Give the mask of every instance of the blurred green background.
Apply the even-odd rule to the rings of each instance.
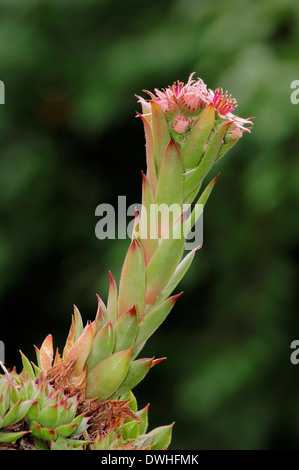
[[[74,304],[78,306],[85,321],[95,316],[97,292],[106,300],[108,289],[108,269],[118,279],[129,240],[98,240],[95,235],[95,208],[103,202],[116,205],[118,195],[127,195],[127,205],[141,201],[141,169],[145,170],[144,134],[141,122],[135,118],[135,111],[140,109],[133,94],[170,84],[179,79],[186,82],[193,70],[212,88],[219,86],[229,90],[239,103],[236,113],[243,117],[256,116],[252,135],[246,133],[239,143],[213,170],[210,177],[222,172],[204,214],[204,243],[180,288],[184,293],[169,318],[150,340],[144,351],[145,356],[168,357],[134,390],[141,407],[150,402],[150,428],[175,421],[171,449],[299,449],[299,367],[290,363],[290,343],[299,336],[297,261],[299,182],[298,152],[299,107],[290,102],[290,83],[299,78],[299,0],[174,0],[149,2],[94,0],[7,0],[0,5],[0,78],[5,84],[6,104],[0,107],[0,306],[1,318],[0,339],[6,344],[6,365],[21,367],[19,349],[34,361],[34,343],[39,347],[46,334],[52,333],[59,348],[63,347]]]

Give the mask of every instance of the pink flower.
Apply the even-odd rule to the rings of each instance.
[[[219,88],[217,88],[214,95],[213,100],[214,108],[218,111],[220,115],[225,116],[237,106],[237,104],[236,100],[229,95],[227,91],[223,94],[223,89]]]
[[[207,88],[203,81],[199,78],[197,81],[193,80],[194,73],[192,73],[186,85],[182,82],[178,81],[164,90],[155,89],[155,95],[151,92],[144,90],[150,96],[152,100],[158,103],[168,119],[173,117],[178,114],[191,115],[198,114],[202,108],[206,106],[210,99]],[[144,104],[147,101],[140,97],[138,97],[140,102]]]
[[[239,132],[235,131],[234,137],[240,136],[245,131],[250,132],[251,128],[247,125],[252,125],[251,120],[253,118],[244,119],[236,115],[232,112],[237,106],[237,101],[220,88],[216,88],[215,92],[207,88],[206,84],[200,78],[193,80],[194,72],[189,77],[187,84],[179,81],[175,82],[173,85],[163,90],[155,89],[155,93],[144,90],[152,98],[148,100],[138,96],[139,100],[143,107],[144,116],[151,116],[151,101],[158,103],[165,115],[167,121],[171,129],[178,134],[182,134],[188,131],[198,119],[205,108],[212,102],[219,119],[226,122],[230,121],[238,128]]]
[[[252,127],[245,127],[249,124],[252,125],[252,118],[244,119],[232,113],[232,112],[237,106],[237,101],[229,95],[227,91],[224,93],[222,88],[217,88],[214,93],[211,89],[209,91],[215,110],[218,111],[219,117],[224,120],[229,120],[233,122],[238,128],[242,130],[242,132],[246,131],[251,132]],[[235,138],[237,134],[235,131]],[[239,133],[240,137],[242,134],[240,135],[240,130]]]

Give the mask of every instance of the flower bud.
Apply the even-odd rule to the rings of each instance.
[[[236,124],[232,123],[230,127],[228,129],[224,138],[225,143],[239,140],[242,136],[243,134],[239,127]]]
[[[188,92],[184,94],[179,98],[178,103],[180,111],[186,113],[184,114],[192,115],[197,114],[201,106],[202,101],[200,96],[195,92]]]
[[[179,114],[172,120],[171,125],[172,130],[178,134],[182,134],[185,133],[189,126],[191,122],[191,120],[187,117],[181,114]]]

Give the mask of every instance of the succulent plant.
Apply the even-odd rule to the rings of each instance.
[[[16,441],[31,431],[24,430],[18,431],[19,426],[15,426],[24,419],[34,400],[24,398],[23,394],[18,390],[12,377],[6,376],[0,377],[0,442],[6,443]]]
[[[6,372],[0,383],[0,425],[4,430],[0,436],[0,443],[25,437],[27,432],[36,448],[65,449],[165,449],[170,444],[172,425],[160,427],[146,434],[147,408],[138,412],[132,391],[151,369],[164,359],[137,358],[146,342],[166,318],[181,294],[171,295],[193,262],[197,248],[184,256],[186,238],[200,216],[217,180],[218,175],[198,194],[207,175],[213,167],[242,136],[245,131],[250,131],[251,119],[243,119],[232,113],[237,102],[220,89],[208,90],[202,79],[194,80],[192,73],[187,84],[177,82],[167,89],[148,92],[150,99],[139,98],[142,108],[141,119],[145,129],[147,173],[142,175],[142,208],[140,214],[136,211],[132,239],[125,258],[118,285],[111,273],[107,303],[99,297],[95,318],[84,323],[79,308],[75,307],[68,336],[62,352],[54,351],[52,335],[48,335],[36,351],[37,363],[31,363],[22,352],[23,370],[21,374]],[[8,429],[21,421],[23,429],[13,437]]]

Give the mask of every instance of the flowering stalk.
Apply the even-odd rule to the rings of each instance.
[[[184,248],[187,235],[196,222],[215,185],[218,175],[200,192],[204,181],[213,167],[242,136],[244,132],[251,130],[251,119],[243,119],[233,114],[237,102],[219,87],[215,92],[209,90],[201,79],[195,80],[192,73],[187,83],[176,82],[166,89],[147,93],[151,99],[138,98],[143,112],[138,114],[145,129],[147,171],[142,176],[142,211],[136,213],[132,239],[125,258],[118,285],[111,273],[108,297],[106,304],[98,295],[98,306],[95,318],[84,326],[79,310],[75,307],[70,330],[62,354],[54,353],[52,336],[48,335],[40,349],[36,348],[37,364],[33,364],[22,354],[24,370],[22,380],[15,373],[13,378],[6,374],[2,387],[5,392],[0,397],[4,414],[3,424],[11,422],[6,413],[10,403],[17,416],[28,421],[22,433],[31,432],[42,448],[41,441],[51,441],[51,448],[74,448],[74,440],[70,437],[82,430],[89,419],[89,435],[93,440],[92,449],[127,448],[164,449],[170,444],[172,425],[164,426],[146,434],[147,408],[139,411],[132,390],[145,376],[151,368],[164,359],[137,358],[147,340],[167,317],[181,294],[171,295],[190,267],[197,249],[184,256]],[[26,399],[20,410],[19,392],[31,381],[38,384]],[[160,207],[173,208],[173,217],[161,218]],[[64,395],[77,398],[69,405],[79,413],[68,413],[68,399]],[[13,399],[6,399],[10,385],[15,391]],[[59,409],[66,418],[61,419]]]

